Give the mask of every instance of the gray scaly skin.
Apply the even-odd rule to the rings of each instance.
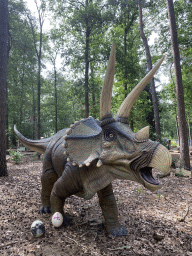
[[[90,117],[74,123],[69,129],[63,129],[56,134],[49,138],[41,140],[30,140],[26,138],[14,127],[15,133],[24,146],[44,155],[43,170],[41,178],[41,182],[42,186],[41,195],[42,206],[40,210],[41,213],[51,213],[60,212],[64,215],[64,207],[65,199],[72,195],[76,195],[86,199],[90,199],[97,193],[104,218],[107,231],[115,237],[126,235],[127,231],[125,227],[121,226],[118,220],[118,211],[112,188],[111,182],[116,179],[123,179],[135,181],[152,191],[158,190],[162,186],[152,177],[152,168],[155,168],[164,173],[168,173],[171,163],[171,156],[168,150],[158,142],[154,142],[149,139],[149,127],[145,127],[137,133],[133,133],[128,124],[128,116],[133,104],[141,92],[157,70],[161,63],[156,66],[152,72],[143,79],[127,97],[121,106],[115,118],[112,117],[110,110],[115,58],[115,46],[113,45],[101,95],[100,112],[100,121]],[[67,216],[63,221],[67,221]]]

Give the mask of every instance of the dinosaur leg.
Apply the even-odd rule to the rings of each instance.
[[[42,173],[41,180],[42,187],[41,194],[42,207],[40,209],[40,213],[51,213],[51,209],[50,198],[51,192],[55,182],[57,181],[58,177],[58,176],[54,170],[55,169],[48,169]]]
[[[107,231],[115,237],[118,237],[123,236],[127,234],[127,232],[126,228],[120,225],[118,219],[118,212],[116,203],[115,198],[113,192],[112,186],[110,183],[108,186],[101,190],[96,193],[98,193],[99,201],[105,221]]]
[[[64,215],[63,209],[65,201],[66,198],[81,191],[82,191],[82,184],[78,169],[78,167],[75,167],[70,164],[72,163],[67,163],[65,167],[65,169],[61,177],[55,183],[51,193],[51,207],[52,213],[59,212],[63,214]],[[65,220],[65,215],[64,217],[64,222]]]

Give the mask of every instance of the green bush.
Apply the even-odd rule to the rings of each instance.
[[[11,150],[7,150],[9,154],[11,157],[10,159],[14,161],[15,161],[16,164],[18,164],[22,159],[24,157],[19,150],[15,151]]]
[[[176,142],[175,141],[171,141],[171,146],[173,147],[177,147],[178,146]]]

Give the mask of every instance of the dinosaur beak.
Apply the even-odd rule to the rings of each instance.
[[[151,167],[156,169],[164,173],[164,174],[168,174],[169,172],[172,161],[172,157],[170,153],[167,149],[167,148],[160,144],[159,145],[155,151],[153,155],[153,157],[149,165],[149,167]]]
[[[154,168],[161,172],[165,174],[168,174],[169,172],[172,160],[171,154],[169,152],[165,147],[160,144],[159,144],[154,153],[151,161],[148,166],[141,169],[140,170],[140,176],[142,179],[142,183],[145,187],[151,191],[155,191],[161,188],[162,186],[153,176],[152,172],[152,168]]]

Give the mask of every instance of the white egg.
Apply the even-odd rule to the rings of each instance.
[[[42,236],[45,232],[45,227],[42,221],[38,220],[37,220],[33,222],[31,226],[31,231],[34,237],[38,237]]]
[[[63,221],[63,215],[59,212],[55,212],[52,217],[52,223],[54,227],[60,227],[62,225]]]

